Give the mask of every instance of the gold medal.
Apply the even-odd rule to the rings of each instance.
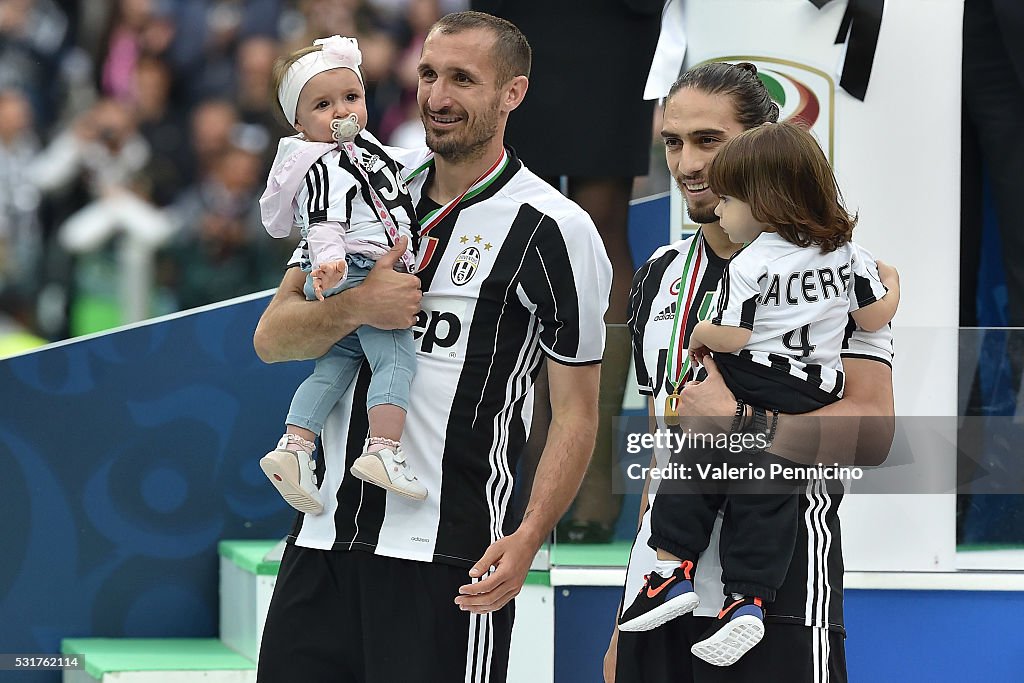
[[[678,426],[680,421],[679,414],[679,408],[681,396],[675,392],[666,397],[664,416],[665,424],[671,427]]]

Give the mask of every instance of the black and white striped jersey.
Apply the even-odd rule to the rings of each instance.
[[[344,150],[335,148],[327,152],[312,164],[295,198],[293,221],[305,239],[312,225],[325,222],[335,222],[344,225],[344,234],[335,237],[347,246],[347,252],[379,256],[394,244],[374,208],[375,199],[370,185],[391,216],[400,234],[408,237],[415,254],[418,241],[418,224],[415,219],[413,204],[402,177],[402,168],[389,153],[392,149],[383,145],[366,130],[362,130],[353,140],[356,165]],[[307,260],[301,264],[307,268]]]
[[[847,323],[842,345],[841,358],[860,358],[882,362],[891,367],[894,351],[893,338],[890,325],[875,333],[868,333],[858,328],[851,316]],[[878,276],[877,264],[871,252],[862,246],[851,242],[861,260],[868,268],[873,277],[877,280]]]
[[[712,308],[714,294],[728,261],[714,253],[699,232],[679,242],[659,248],[634,276],[630,294],[630,316],[628,322],[631,334],[635,369],[639,392],[648,396],[663,396],[671,393],[668,366],[668,347],[677,316],[687,315],[683,332],[683,349],[688,347],[690,334],[698,321],[707,317]],[[684,263],[694,240],[696,245],[690,273],[683,282]],[[682,293],[683,309],[690,302],[688,311],[679,311],[680,289]]]
[[[677,303],[683,268],[693,240],[698,240],[694,254],[694,263],[700,266],[686,278],[696,285],[683,336],[686,343],[698,319],[695,309],[708,309],[727,261],[715,255],[698,231],[695,235],[658,249],[634,276],[630,296],[630,326],[639,392],[652,398],[659,429],[666,429],[663,415],[665,399],[669,392],[667,373],[668,349],[672,331],[673,304]],[[842,491],[828,491],[817,481],[800,494],[798,537],[789,572],[768,613],[768,620],[843,630],[842,583],[843,568],[838,511]],[[719,546],[722,517],[721,512],[712,534],[711,543],[698,560],[694,583],[701,602],[695,613],[701,616],[716,616],[723,600]],[[631,551],[624,592],[627,604],[643,586],[644,576],[654,567],[655,553],[647,544],[650,534],[650,507],[657,492],[659,481],[653,479],[649,490],[648,507]],[[892,365],[892,331],[888,326],[877,332],[869,333],[856,328],[850,317],[841,351],[843,358],[865,358]],[[655,456],[660,467],[668,465],[670,454],[667,450],[655,449]],[[866,250],[857,246],[859,253],[873,262]]]
[[[412,386],[403,444],[409,463],[430,494],[424,502],[411,501],[363,483],[347,472],[366,435],[361,396],[352,407],[352,390],[327,419],[322,439],[326,455],[321,490],[326,512],[317,516],[300,516],[291,538],[301,546],[326,549],[358,549],[400,558],[471,566],[491,543],[510,531],[513,482],[519,455],[530,429],[534,380],[545,356],[560,364],[583,365],[601,362],[605,337],[604,315],[610,293],[611,267],[601,239],[588,214],[525,168],[511,152],[506,167],[479,193],[461,202],[422,238],[418,266],[425,296],[413,330],[417,346],[417,370]],[[408,182],[419,215],[425,216],[438,207],[421,193],[430,169]],[[417,160],[409,159],[407,168],[417,168]]]
[[[886,290],[879,280],[873,259],[868,263],[852,242],[826,254],[818,248],[794,245],[775,233],[764,232],[733,256],[718,285],[716,314],[711,319],[713,324],[749,329],[753,333],[744,348],[734,354],[745,368],[758,375],[772,379],[828,404],[841,397],[844,383],[840,354],[850,311],[869,305],[885,295]]]

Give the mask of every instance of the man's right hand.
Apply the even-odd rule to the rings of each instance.
[[[382,330],[404,329],[412,326],[420,309],[422,296],[420,279],[414,275],[395,271],[394,267],[408,247],[408,238],[401,236],[390,251],[378,259],[375,265],[359,287],[361,294],[359,301],[361,312],[359,316],[363,323]]]

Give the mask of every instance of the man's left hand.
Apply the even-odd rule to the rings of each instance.
[[[483,614],[500,609],[520,593],[535,555],[538,549],[535,543],[524,536],[519,536],[517,532],[498,540],[489,546],[482,557],[470,570],[469,575],[474,578],[482,576],[493,566],[493,573],[479,581],[461,586],[455,602],[461,609],[478,614]]]

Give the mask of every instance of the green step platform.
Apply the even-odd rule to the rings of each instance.
[[[550,558],[552,567],[612,567],[621,568],[627,565],[632,544],[631,540],[617,540],[604,544],[582,544],[556,543],[551,546]]]
[[[268,552],[279,542],[271,540],[225,540],[218,543],[218,552],[220,556],[232,563],[242,570],[256,576],[276,576],[280,565],[279,561],[265,559]],[[550,580],[547,571],[537,570],[530,570],[525,584],[532,585],[550,585]],[[603,553],[589,553],[596,558],[604,558]],[[578,548],[601,548],[604,546],[574,546]],[[625,558],[628,559],[629,545],[625,545]],[[611,555],[617,556],[621,555],[622,551],[618,550]],[[578,552],[575,556],[568,553],[565,556],[582,557]]]
[[[84,657],[84,670],[64,672],[64,683],[85,683],[94,681],[105,683],[188,683],[202,681],[206,683],[249,683],[255,680],[255,664],[214,638],[192,639],[184,638],[170,639],[148,638],[137,639],[69,638],[62,641],[62,654],[78,654]]]

